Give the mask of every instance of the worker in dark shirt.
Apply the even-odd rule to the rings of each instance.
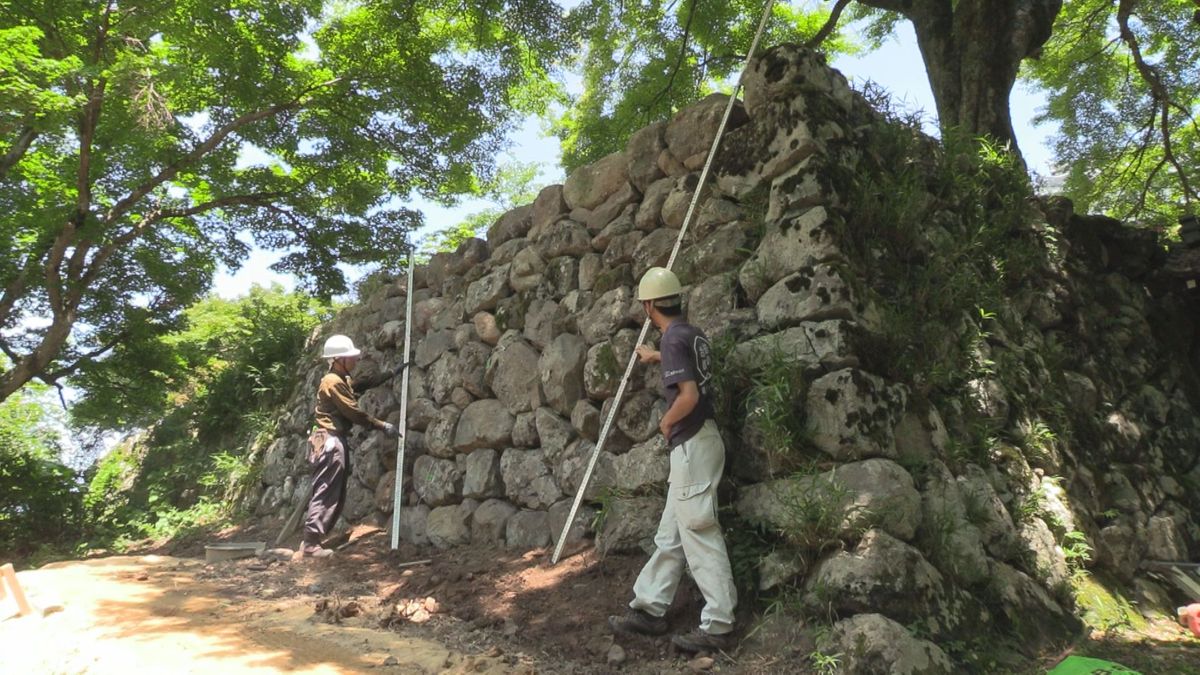
[[[687,652],[714,651],[731,647],[736,593],[723,534],[718,521],[716,491],[724,470],[725,456],[723,441],[713,419],[711,396],[711,350],[704,333],[684,320],[681,301],[682,288],[677,277],[665,268],[650,268],[639,283],[638,298],[651,321],[662,333],[659,352],[645,345],[637,347],[641,363],[661,362],[663,382],[668,408],[658,426],[671,449],[667,499],[655,539],[656,549],[634,584],[634,598],[626,615],[610,617],[609,622],[615,631],[661,636],[669,628],[664,617],[687,565],[706,600],[698,630],[672,637],[673,644]]]
[[[360,393],[403,371],[409,364],[404,364],[380,377],[375,378],[363,387],[356,387],[350,376],[361,353],[346,335],[333,335],[325,341],[322,355],[329,363],[329,370],[319,382],[315,412],[316,428],[309,438],[309,458],[313,471],[313,489],[305,520],[300,555],[310,557],[325,557],[333,552],[321,546],[322,540],[330,531],[340,515],[345,502],[347,477],[350,471],[350,459],[347,439],[353,424],[373,427],[394,438],[398,433],[395,425],[371,416],[358,406],[357,397]]]

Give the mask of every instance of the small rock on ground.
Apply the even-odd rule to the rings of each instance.
[[[613,666],[619,665],[625,662],[626,658],[626,654],[623,648],[617,644],[613,644],[608,650],[606,657],[606,661],[608,665]]]

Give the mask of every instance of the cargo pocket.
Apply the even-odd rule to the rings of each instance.
[[[704,530],[717,524],[716,501],[715,492],[710,481],[683,485],[674,488],[675,507],[679,523],[682,527],[695,531]]]
[[[329,435],[327,431],[323,429],[319,429],[310,434],[308,441],[309,446],[308,457],[308,461],[310,465],[315,465],[320,459],[324,451]]]

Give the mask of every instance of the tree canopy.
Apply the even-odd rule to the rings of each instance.
[[[1048,99],[1042,119],[1061,125],[1055,144],[1057,160],[1071,171],[1066,190],[1081,206],[1162,225],[1194,205],[1200,180],[1196,118],[1200,108],[1200,12],[1194,0],[837,0],[827,3],[776,3],[766,44],[797,41],[833,53],[880,46],[905,21],[915,30],[942,130],[985,138],[1020,157],[1010,117],[1009,96],[1019,77],[1046,90]],[[570,14],[585,43],[577,58],[585,87],[557,124],[567,167],[579,166],[620,148],[630,132],[671,113],[716,87],[733,73],[750,42],[762,1],[680,0],[628,3],[615,0],[587,0]],[[866,44],[856,44],[848,33],[852,21]]]
[[[1200,197],[1200,62],[1200,5],[1193,0],[1086,0],[1066,3],[1042,58],[1030,64],[1029,77],[1047,90],[1050,98],[1042,119],[1060,123],[1061,131],[1055,140],[1056,160],[1068,170],[1066,188],[1082,208],[1105,211],[1122,218],[1135,217],[1154,226],[1167,226],[1180,216],[1181,207],[1194,209]]]
[[[539,112],[557,89],[550,70],[567,45],[558,6],[549,0],[371,1],[332,5],[321,0],[155,0],[60,2],[49,0],[0,1],[0,250],[0,347],[13,363],[0,374],[0,401],[34,377],[55,383],[115,346],[143,342],[174,327],[182,310],[205,292],[220,262],[235,268],[253,245],[287,252],[275,268],[297,275],[309,289],[325,297],[347,290],[335,261],[398,266],[406,237],[421,217],[396,199],[415,194],[440,199],[475,190],[491,171],[496,150],[516,115]]]

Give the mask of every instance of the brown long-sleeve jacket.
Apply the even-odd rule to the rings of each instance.
[[[385,422],[372,416],[361,409],[357,401],[357,395],[366,389],[379,383],[375,382],[363,387],[356,387],[351,378],[329,371],[322,377],[318,389],[315,413],[316,425],[320,428],[339,435],[346,435],[354,423],[383,430]]]

